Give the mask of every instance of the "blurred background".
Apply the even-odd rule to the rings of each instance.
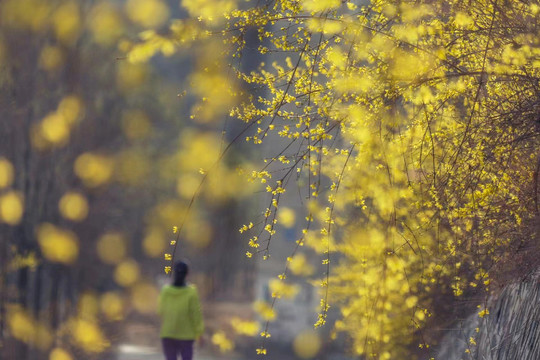
[[[171,280],[164,272],[169,254],[189,260],[191,267],[190,281],[197,286],[202,298],[206,324],[205,345],[198,350],[200,359],[220,358],[237,359],[254,354],[268,320],[272,336],[269,347],[281,358],[337,358],[344,358],[336,343],[331,348],[313,328],[319,299],[308,279],[315,273],[308,256],[299,254],[291,266],[294,288],[276,304],[277,314],[271,310],[272,279],[283,270],[285,257],[294,249],[299,230],[294,226],[299,204],[287,203],[281,223],[285,229],[274,240],[275,257],[262,264],[246,256],[247,243],[238,230],[261,208],[264,190],[248,180],[251,161],[263,159],[272,146],[246,151],[241,142],[227,150],[228,144],[243,131],[242,125],[226,119],[235,95],[225,83],[234,83],[221,58],[223,43],[172,42],[158,35],[170,26],[171,18],[187,18],[177,1],[157,0],[98,1],[88,0],[4,0],[0,6],[0,359],[160,359],[156,303],[160,288]],[[147,62],[128,61],[125,54],[141,39],[151,38],[147,48],[131,54],[145,58],[146,53],[160,53]],[[246,71],[258,60],[247,56],[238,61]],[[190,23],[176,22],[178,32],[189,37]]]

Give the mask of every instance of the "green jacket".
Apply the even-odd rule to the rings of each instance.
[[[161,318],[162,322],[160,333],[160,338],[169,338],[181,340],[195,340],[203,333],[204,327],[198,293],[194,286],[175,287],[167,284],[162,290],[159,299],[158,313]]]

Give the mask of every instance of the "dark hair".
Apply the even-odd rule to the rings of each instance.
[[[174,280],[173,285],[178,287],[185,286],[185,279],[189,272],[189,267],[187,263],[183,261],[179,261],[175,263],[174,268]]]

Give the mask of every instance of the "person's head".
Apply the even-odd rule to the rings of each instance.
[[[185,279],[189,272],[189,268],[186,262],[182,261],[179,261],[175,263],[174,268],[174,285],[177,286],[184,286],[185,284]]]

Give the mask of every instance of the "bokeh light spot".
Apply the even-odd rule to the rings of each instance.
[[[80,318],[72,320],[71,327],[71,332],[76,344],[86,351],[92,353],[101,352],[109,346],[109,343],[102,332],[98,325],[93,321]]]
[[[234,317],[236,318],[231,319],[231,325],[237,334],[241,335],[250,336],[254,336],[258,334],[260,330],[260,324],[256,321],[248,321],[238,318]]]
[[[185,131],[182,135],[182,140],[183,147],[178,154],[178,160],[180,167],[186,170],[193,170],[198,172],[200,168],[207,170],[213,166],[219,158],[220,154],[220,148],[221,138],[211,133],[197,133],[190,131]]]
[[[159,228],[150,228],[147,232],[143,240],[142,247],[147,256],[155,258],[157,257],[161,257],[167,245],[167,243],[164,232]]]
[[[14,191],[10,191],[0,196],[0,221],[7,224],[12,225],[16,225],[20,223],[24,211],[23,196],[18,192]]]
[[[276,316],[276,313],[275,309],[266,302],[262,301],[256,301],[253,305],[253,307],[257,314],[263,319],[267,321],[271,321],[275,320]]]
[[[39,66],[44,69],[48,71],[56,70],[63,64],[64,60],[64,56],[62,51],[59,47],[55,46],[44,46],[41,52],[39,60]]]
[[[178,194],[184,198],[189,199],[194,195],[197,189],[201,183],[201,177],[193,174],[184,174],[178,178],[177,185],[177,190]]]
[[[303,359],[309,359],[315,357],[318,353],[321,347],[321,340],[319,335],[313,330],[306,330],[299,333],[295,338],[293,342],[293,349],[295,354],[299,357]]]
[[[123,317],[124,306],[124,302],[121,296],[115,292],[107,292],[102,295],[100,299],[99,305],[102,313],[104,314],[107,319],[112,321],[121,320]]]
[[[93,319],[97,316],[99,308],[99,304],[96,295],[88,292],[83,294],[79,297],[78,306],[78,313],[82,318]]]
[[[60,212],[64,218],[75,221],[79,221],[83,220],[87,217],[88,213],[88,203],[85,197],[81,194],[77,192],[68,192],[63,195],[59,202],[59,208]]]
[[[94,6],[90,12],[88,23],[89,28],[94,40],[101,45],[108,46],[115,44],[116,40],[120,38],[124,32],[124,24],[118,9],[116,8],[110,3],[106,1],[102,1]]]
[[[117,84],[118,89],[124,92],[130,92],[138,89],[146,80],[148,76],[148,69],[146,65],[141,63],[137,64],[130,63],[125,61],[121,61],[123,62],[118,62],[117,67],[118,65],[116,78]]]
[[[159,293],[155,286],[151,284],[147,283],[137,283],[131,290],[131,295],[132,303],[135,309],[141,313],[146,314],[151,314],[156,313],[157,308],[157,304]]]
[[[76,236],[73,232],[59,228],[49,223],[44,223],[38,227],[37,234],[38,241],[43,255],[45,258],[52,262],[57,262],[67,264],[71,264],[77,259],[79,251],[78,240]]]
[[[36,31],[43,30],[48,23],[48,16],[50,15],[51,5],[49,2],[38,0],[8,0],[0,2],[0,19],[3,24],[16,28],[23,29],[30,29]]]
[[[140,270],[138,264],[133,260],[125,260],[116,267],[114,274],[114,280],[120,285],[126,287],[133,285],[138,279],[140,275]]]
[[[49,348],[52,342],[52,331],[44,325],[34,319],[27,311],[23,310],[20,306],[16,305],[17,306],[10,306],[7,310],[7,325],[12,337],[27,344],[36,346],[38,348],[43,350]]]
[[[128,16],[134,23],[146,28],[155,28],[165,23],[169,17],[169,9],[166,3],[160,0],[128,0],[125,6],[125,9]]]
[[[105,156],[89,153],[84,153],[77,158],[74,165],[75,173],[79,176],[86,186],[95,187],[107,183],[112,177],[114,166],[114,161]]]
[[[296,217],[295,212],[291,209],[287,207],[281,208],[278,214],[278,222],[282,225],[287,228],[290,228],[294,226]]]
[[[54,348],[51,352],[49,356],[49,360],[71,360],[73,359],[69,352],[61,348]]]
[[[97,243],[97,251],[98,255],[103,262],[109,264],[117,264],[121,262],[124,258],[126,254],[126,242],[124,237],[121,233],[117,232],[108,232],[100,237]]]
[[[305,276],[309,276],[314,273],[314,269],[313,265],[309,263],[306,257],[303,253],[299,253],[290,259],[289,268],[294,275]]]
[[[68,140],[70,135],[70,131],[69,124],[64,117],[57,113],[51,113],[42,120],[40,128],[41,134],[44,140],[54,145],[62,145],[66,144]]]
[[[83,103],[79,96],[73,95],[68,95],[62,99],[58,106],[57,113],[61,115],[65,120],[68,124],[73,125],[82,114],[83,112]]]
[[[271,279],[269,282],[269,289],[273,296],[280,298],[294,299],[298,293],[299,289],[298,285],[285,283],[283,280],[277,279]]]
[[[219,331],[215,333],[214,333],[211,338],[212,343],[217,346],[222,353],[225,353],[230,351],[234,349],[234,344],[227,336],[224,331]]]
[[[77,3],[73,1],[68,1],[57,8],[52,18],[54,30],[57,37],[61,42],[67,45],[71,45],[78,39],[81,25],[80,12]]]
[[[3,188],[7,187],[12,185],[14,178],[14,172],[15,174],[14,168],[11,162],[7,159],[3,157],[0,157],[0,189]]]
[[[223,14],[231,11],[237,6],[235,0],[219,0],[215,1],[195,0],[181,0],[182,7],[186,9],[191,16],[195,18],[200,18],[210,22],[221,22],[224,18]]]

